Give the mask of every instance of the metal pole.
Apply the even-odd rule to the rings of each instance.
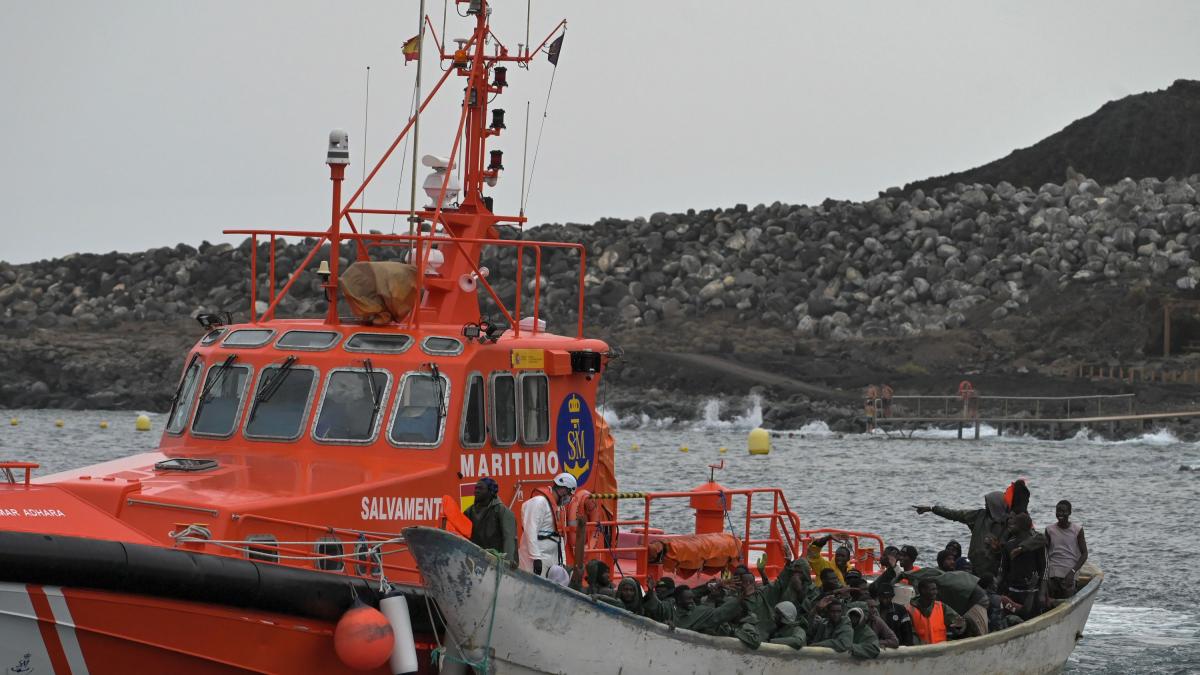
[[[421,106],[417,106],[413,121],[413,142],[412,146],[410,200],[409,236],[413,236],[420,219],[416,214],[416,186],[418,166],[419,147],[419,120],[421,112]],[[421,0],[419,7],[419,22],[417,72],[415,83],[415,94],[417,102],[421,100],[421,79],[423,60],[423,41],[425,24],[424,20],[425,12],[425,0]],[[410,240],[410,249],[409,262],[412,262],[412,240]],[[444,35],[443,41],[447,39]]]

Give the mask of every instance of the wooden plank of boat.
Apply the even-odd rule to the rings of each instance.
[[[972,673],[1039,674],[1060,671],[1084,628],[1103,576],[1099,573],[1067,603],[1018,626],[986,636],[933,645],[883,651],[878,659],[862,660],[824,648],[793,649],[768,643],[753,651],[734,638],[714,637],[669,627],[604,604],[531,574],[498,569],[492,558],[470,542],[442,530],[420,527],[405,529],[404,536],[425,579],[428,593],[436,600],[453,638],[467,659],[478,662],[488,655],[490,673],[632,673],[636,672],[748,674],[804,673],[833,675],[922,673],[931,675]]]

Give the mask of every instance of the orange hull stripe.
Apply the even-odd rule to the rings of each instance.
[[[42,587],[33,585],[26,586],[33,607],[38,620],[38,627],[45,647],[55,673],[70,675],[72,672],[60,638],[56,629],[57,624],[48,600]]]

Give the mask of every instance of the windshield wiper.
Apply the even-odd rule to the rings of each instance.
[[[274,396],[284,383],[294,365],[299,359],[295,356],[290,354],[279,367],[275,368],[275,372],[261,385],[250,414],[250,420],[254,419],[260,404],[266,403]]]
[[[364,368],[363,373],[365,375],[372,399],[373,405],[372,414],[368,421],[366,435],[370,436],[374,425],[374,421],[378,415],[381,404],[381,393],[376,386],[374,379],[374,371],[370,358],[363,360]]]
[[[198,353],[192,356],[184,370],[183,375],[171,399],[171,404],[172,410],[177,405],[182,395],[184,387],[188,379],[187,374],[199,357]]]
[[[444,394],[443,383],[438,366],[435,362],[430,362],[429,365],[434,386],[437,404],[435,423],[434,429],[436,430],[440,428],[442,421],[444,402]]]
[[[207,402],[213,389],[223,378],[225,374],[236,360],[237,354],[230,354],[225,360],[217,369],[211,380],[205,385],[200,398],[201,402]]]

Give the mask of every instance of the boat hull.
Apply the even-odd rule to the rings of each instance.
[[[910,673],[958,675],[965,673],[1043,674],[1061,671],[1082,632],[1103,577],[1098,573],[1070,602],[1022,625],[982,637],[934,645],[884,651],[878,659],[861,660],[823,648],[793,649],[768,643],[753,651],[734,638],[712,637],[686,630],[675,630],[643,617],[638,617],[524,572],[499,571],[491,558],[469,542],[439,529],[411,528],[405,531],[406,540],[425,578],[427,591],[437,602],[449,629],[467,659],[479,662],[487,655],[491,673],[628,673],[632,672],[781,674],[801,671],[812,674]]]
[[[356,673],[339,661],[333,646],[333,622],[242,608],[125,593],[33,584],[0,582],[0,674],[95,675],[137,672],[152,673],[223,674],[248,673]],[[389,672],[386,665],[371,672],[383,675]]]

